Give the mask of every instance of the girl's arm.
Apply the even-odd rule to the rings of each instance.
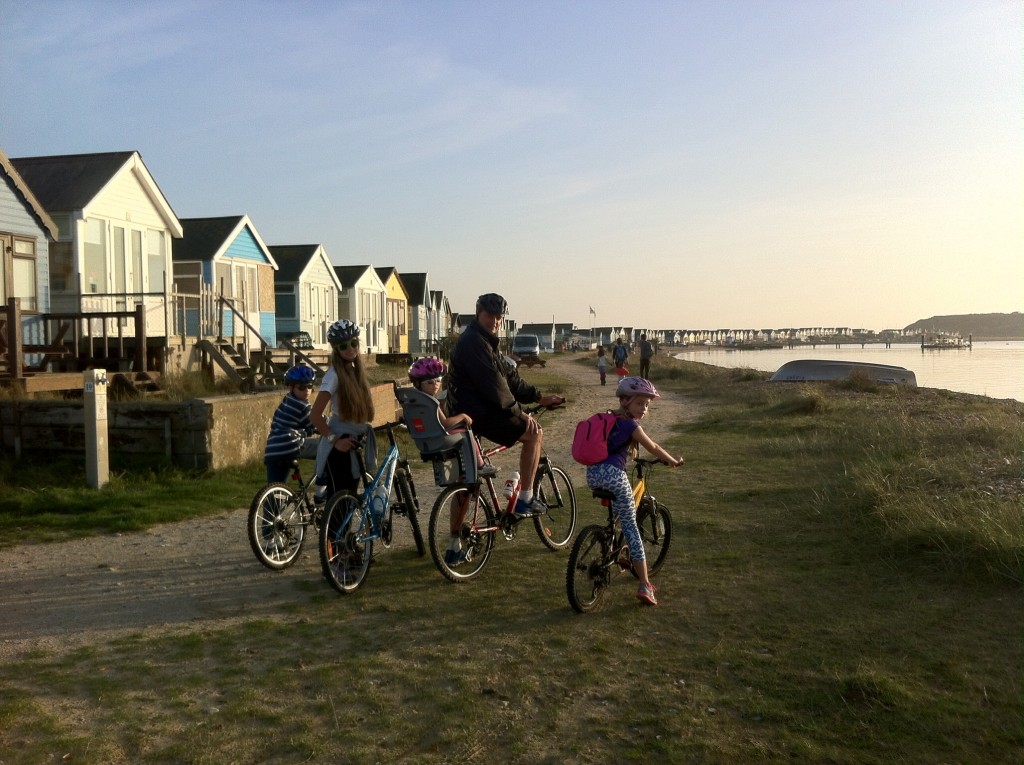
[[[642,427],[638,426],[634,431],[632,438],[634,442],[642,446],[648,451],[664,462],[674,467],[683,463],[683,458],[675,458],[654,441],[643,431]]]
[[[329,437],[331,433],[324,416],[324,412],[331,398],[331,393],[324,391],[319,391],[314,400],[309,416],[310,421],[317,432],[324,437]]]
[[[467,414],[461,413],[450,416],[446,416],[443,411],[439,411],[439,420],[441,425],[447,430],[457,427],[471,427],[472,423],[472,418]]]
[[[355,442],[352,437],[340,438],[333,435],[324,416],[324,412],[333,395],[327,391],[319,391],[315,399],[309,416],[311,422],[318,433],[331,441],[333,447],[347,453]]]

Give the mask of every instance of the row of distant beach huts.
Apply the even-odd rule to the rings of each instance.
[[[426,272],[408,273],[369,264],[335,265],[322,244],[267,245],[248,214],[179,219],[137,151],[15,158],[0,153],[0,247],[4,254],[0,280],[0,375],[9,374],[15,340],[28,359],[30,372],[67,371],[93,365],[141,364],[148,369],[188,368],[197,362],[196,347],[215,338],[244,358],[288,339],[307,338],[316,347],[326,347],[326,327],[341,317],[360,324],[367,352],[417,355],[444,353],[451,337],[472,317],[470,305],[462,315],[454,311],[444,290],[432,284]],[[661,344],[763,340],[777,342],[814,336],[855,335],[859,330],[824,328],[780,330],[663,330],[616,326],[585,328],[554,321],[520,326],[510,319],[503,331],[510,336],[519,330],[537,334],[546,348],[587,347],[621,338],[634,343],[643,332]],[[146,348],[131,347],[143,336]]]

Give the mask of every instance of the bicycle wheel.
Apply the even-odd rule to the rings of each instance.
[[[263,565],[273,570],[282,570],[292,565],[300,553],[304,539],[306,525],[301,500],[290,487],[282,483],[271,483],[260,489],[255,495],[251,503],[247,523],[248,536],[253,553]]]
[[[373,542],[360,539],[362,524],[362,508],[359,498],[349,492],[337,492],[328,502],[323,515],[320,534],[320,553],[323,575],[338,592],[347,593],[355,591],[365,579],[372,556]]]
[[[410,524],[418,555],[421,557],[425,555],[426,549],[419,522],[418,513],[419,508],[411,475],[400,469],[396,474],[396,479],[398,490],[398,496]]]
[[[429,545],[435,565],[443,576],[453,582],[461,582],[474,578],[483,570],[492,552],[495,532],[479,530],[489,528],[494,529],[493,510],[479,491],[474,491],[463,484],[445,488],[434,503],[429,522]],[[465,515],[459,527],[461,549],[457,552],[450,551],[451,531],[454,513],[465,507]]]
[[[548,509],[542,514],[534,517],[535,529],[542,542],[551,550],[558,550],[566,546],[570,541],[576,525],[577,511],[575,493],[566,473],[558,467],[550,466],[537,476],[534,490],[535,496],[546,504]]]
[[[566,590],[569,602],[573,609],[581,614],[596,611],[600,607],[605,592],[610,584],[610,558],[607,529],[596,524],[584,528],[577,538],[570,553],[566,573]]]
[[[672,538],[671,516],[667,508],[660,503],[649,500],[641,500],[637,513],[637,522],[644,547],[649,576],[656,573],[666,558]]]

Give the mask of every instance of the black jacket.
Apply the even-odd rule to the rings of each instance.
[[[453,413],[467,413],[474,419],[502,416],[515,417],[521,412],[520,403],[537,403],[541,397],[541,390],[528,384],[515,372],[507,373],[503,355],[498,350],[498,338],[473,321],[465,329],[458,340],[452,353],[447,383],[450,406]]]

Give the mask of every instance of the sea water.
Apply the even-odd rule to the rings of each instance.
[[[1002,399],[1012,398],[1024,402],[1024,341],[986,341],[974,343],[971,349],[923,349],[913,344],[894,344],[890,347],[880,344],[844,344],[838,348],[827,343],[790,349],[745,350],[716,346],[690,346],[684,349],[668,351],[676,358],[732,368],[741,367],[773,372],[789,361],[803,359],[820,359],[886,364],[904,367],[914,372],[919,386],[944,389]]]

